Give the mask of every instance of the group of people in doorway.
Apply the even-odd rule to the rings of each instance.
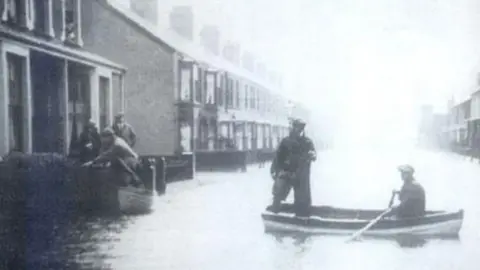
[[[114,124],[110,127],[105,128],[103,131],[99,132],[95,123],[90,120],[85,126],[79,138],[77,146],[79,149],[79,158],[85,167],[100,163],[110,163],[112,171],[115,175],[114,179],[118,180],[120,185],[126,185],[141,186],[143,182],[139,178],[136,172],[140,164],[139,157],[137,153],[133,150],[136,142],[136,135],[133,129],[125,120],[124,113],[119,113],[115,118]]]
[[[317,156],[314,144],[311,139],[306,136],[305,131],[306,123],[298,119],[291,121],[291,128],[289,136],[282,140],[277,150],[270,170],[271,176],[274,180],[273,189],[273,202],[267,209],[272,212],[277,213],[282,211],[282,202],[286,200],[291,189],[294,189],[294,211],[296,216],[301,218],[310,216],[312,203],[310,185],[310,171],[311,163],[315,161]],[[392,210],[389,215],[393,215],[399,218],[405,218],[425,215],[425,192],[423,187],[415,180],[413,167],[409,165],[403,165],[398,167],[403,183],[402,189],[392,191],[392,199],[389,206]],[[399,204],[393,206],[393,199],[398,196]]]

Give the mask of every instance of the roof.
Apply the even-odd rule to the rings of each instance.
[[[235,65],[220,57],[208,52],[204,49],[190,41],[182,37],[172,30],[161,31],[157,26],[147,21],[127,7],[119,3],[118,0],[105,0],[110,7],[124,18],[135,24],[138,27],[145,31],[159,42],[163,43],[177,52],[190,58],[194,61],[211,67],[231,73],[236,76],[246,79],[260,86],[270,89],[276,88],[272,84],[259,78],[254,74]]]

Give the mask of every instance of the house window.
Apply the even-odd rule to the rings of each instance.
[[[207,104],[215,104],[215,75],[212,73],[207,73],[206,80],[206,92],[207,90],[206,97],[207,95],[206,100]]]
[[[260,89],[256,88],[258,89],[255,89],[255,108],[256,110],[260,110]]]
[[[192,137],[191,135],[192,129],[190,124],[186,122],[182,121],[180,125],[180,145],[182,152],[191,152],[192,148]]]
[[[244,89],[244,108],[247,109],[249,108],[249,89],[248,85],[245,84]]]
[[[109,103],[110,81],[108,78],[104,77],[100,77],[99,80],[99,105],[100,121],[99,126],[101,131],[102,130],[109,126],[110,111],[109,108],[110,108]]]
[[[180,100],[183,101],[191,101],[191,69],[181,69],[181,72],[180,77],[181,75],[180,84]]]
[[[67,41],[74,43],[81,46],[83,45],[81,34],[81,9],[80,0],[65,0],[65,18],[64,16],[65,22],[65,36]]]
[[[225,105],[224,104],[224,91],[223,87],[224,83],[224,76],[221,74],[217,74],[216,83],[216,92],[217,96],[216,100],[218,105],[221,106]]]
[[[202,103],[203,97],[203,92],[202,81],[203,75],[202,77],[203,71],[200,67],[199,69],[198,67],[195,80],[195,101],[199,103]]]
[[[255,99],[256,101],[255,95],[255,91],[254,87],[250,87],[250,104],[249,108],[252,109],[256,108],[255,107]]]
[[[233,103],[234,99],[233,94],[233,80],[231,78],[227,78],[227,107],[229,108],[233,108]]]
[[[9,97],[9,103],[8,121],[10,144],[10,149],[13,150],[25,151],[24,138],[24,113],[23,94],[24,90],[23,79],[22,81],[24,70],[23,59],[20,57],[8,54],[7,57]]]
[[[237,79],[235,82],[235,106],[237,109],[240,108],[240,87],[239,82]]]
[[[1,20],[9,23],[14,25],[18,25],[26,27],[30,30],[32,30],[34,26],[34,20],[35,12],[34,3],[40,1],[28,0],[3,0],[3,11],[1,15]]]
[[[48,6],[47,1],[37,1],[35,4],[35,20],[34,24],[35,32],[41,33],[42,34],[46,33],[47,29],[47,22],[48,24],[47,17],[51,14],[48,14],[48,9],[47,11]]]
[[[262,126],[264,125],[259,124],[257,126],[256,124],[257,136],[257,148],[259,149],[263,149],[263,136],[264,136],[263,132],[263,128]]]

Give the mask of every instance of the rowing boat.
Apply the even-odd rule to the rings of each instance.
[[[142,214],[150,212],[152,208],[154,197],[156,190],[156,170],[154,166],[154,162],[152,159],[148,159],[148,164],[146,161],[143,167],[144,174],[143,172],[140,177],[145,187],[135,187],[131,186],[122,187],[118,187],[118,202],[119,208],[122,213],[129,214]]]
[[[380,215],[385,210],[366,210],[337,208],[329,206],[312,206],[311,212],[311,216],[307,218],[299,217],[295,217],[292,204],[283,204],[280,212],[276,213],[271,212],[268,207],[263,214],[262,212],[262,217],[266,231],[273,232],[300,232],[312,234],[333,234],[350,235],[363,228],[373,219]],[[394,217],[387,217],[382,219],[363,234],[367,236],[385,236],[410,235],[428,237],[458,237],[460,231],[462,226],[464,214],[463,210],[453,212],[445,211],[427,211],[425,216],[405,219],[398,219]]]

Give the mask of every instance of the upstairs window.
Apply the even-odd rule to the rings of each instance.
[[[255,89],[254,87],[250,87],[250,109],[254,109],[255,107],[255,99],[256,101],[255,93]]]
[[[234,97],[233,96],[233,80],[231,78],[227,78],[227,96],[226,94],[227,102],[227,106],[228,108],[232,108],[233,106]]]
[[[209,104],[215,104],[215,94],[214,96],[215,90],[215,74],[213,73],[207,73],[206,78],[206,103]]]
[[[83,43],[81,33],[81,5],[80,0],[65,0],[65,9],[64,7],[65,12],[64,19],[65,37],[67,42],[73,43],[80,46],[83,46]]]
[[[216,82],[216,93],[217,95],[216,100],[218,105],[220,106],[224,106],[224,97],[225,99],[224,90],[224,78],[223,74],[218,73],[217,75]]]
[[[235,82],[235,106],[237,109],[240,108],[240,87],[239,82],[237,79]]]
[[[198,68],[196,73],[195,84],[195,101],[199,103],[203,103],[203,89],[202,85],[203,71],[201,68]]]
[[[30,30],[32,30],[34,26],[34,20],[35,12],[34,3],[38,1],[30,0],[3,0],[3,11],[1,15],[1,20],[10,24],[25,27]]]
[[[244,108],[247,109],[249,108],[249,89],[248,85],[245,84],[244,89]]]

